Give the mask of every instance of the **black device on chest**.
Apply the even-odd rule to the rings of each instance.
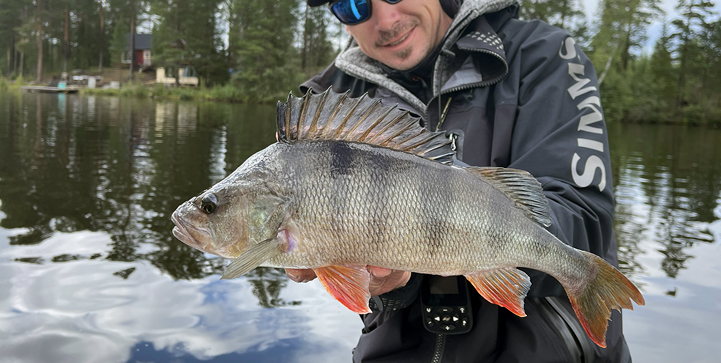
[[[455,276],[445,277],[433,275],[426,275],[421,288],[421,304],[423,320],[425,328],[432,333],[441,334],[460,334],[465,333],[471,330],[473,321],[472,316],[471,300],[465,278],[461,276]]]

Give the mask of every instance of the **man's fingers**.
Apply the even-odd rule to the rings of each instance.
[[[394,270],[376,266],[368,266],[367,268],[371,275],[369,283],[369,290],[372,296],[376,296],[396,289],[405,285],[410,278],[411,273],[407,271]],[[292,280],[299,283],[309,282],[316,278],[315,272],[311,269],[297,269],[287,268],[285,271],[287,276]]]
[[[373,297],[396,289],[406,285],[412,275],[409,271],[393,270],[377,267],[369,267],[369,271],[371,271],[371,280],[369,284],[369,291]],[[382,275],[384,276],[379,276],[378,274]]]
[[[368,266],[367,268],[370,273],[371,273],[373,277],[377,277],[379,278],[386,277],[391,274],[393,270],[386,268],[375,266]]]
[[[316,278],[315,272],[311,269],[296,269],[287,268],[285,271],[287,276],[292,280],[299,283],[303,283],[311,281]]]

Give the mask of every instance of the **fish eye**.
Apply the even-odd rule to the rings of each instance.
[[[207,193],[201,200],[201,206],[202,210],[208,214],[211,214],[216,210],[218,201],[217,202],[217,197],[212,193]]]

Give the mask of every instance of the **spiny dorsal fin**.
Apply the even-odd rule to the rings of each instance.
[[[397,106],[387,106],[382,104],[380,100],[371,98],[366,94],[357,98],[351,98],[348,93],[336,93],[330,88],[321,94],[313,94],[311,89],[301,99],[290,94],[286,103],[279,102],[277,108],[277,129],[279,142],[291,143],[304,140],[338,140],[371,144],[411,153],[446,164],[452,164],[452,157],[455,153],[451,147],[451,142],[443,132],[432,132],[420,126],[418,117],[414,117],[407,111],[400,110]]]
[[[464,169],[472,173],[501,191],[514,201],[518,207],[525,211],[529,218],[546,227],[550,226],[552,223],[550,216],[550,207],[548,201],[543,193],[541,185],[531,174],[526,171],[515,169],[496,167],[468,167]]]

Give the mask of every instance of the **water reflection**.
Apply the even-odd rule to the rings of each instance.
[[[268,362],[348,361],[360,329],[360,320],[327,295],[319,284],[291,284],[280,269],[260,268],[238,280],[218,281],[224,262],[181,244],[172,237],[170,215],[179,204],[226,176],[252,154],[274,141],[274,107],[172,102],[72,95],[0,94],[0,350],[5,356],[23,361],[170,361],[182,356],[182,361],[241,361]],[[637,361],[675,362],[680,360],[703,361],[719,354],[676,339],[678,332],[705,334],[694,343],[702,347],[715,337],[711,327],[721,325],[721,270],[717,263],[721,252],[721,172],[721,131],[696,128],[611,125],[609,132],[616,190],[616,228],[622,270],[643,287],[648,306],[625,314],[627,338]],[[659,342],[674,349],[674,354],[658,354]]]
[[[647,303],[645,307],[624,312],[624,330],[636,362],[713,362],[721,353],[721,349],[715,341],[721,324],[721,268],[718,263],[721,253],[721,166],[721,130],[670,126],[614,125],[609,130],[613,170],[616,187],[616,230],[622,267],[642,288]]]
[[[643,241],[653,241],[657,243],[656,249],[664,256],[661,262],[661,268],[669,278],[675,278],[681,270],[688,268],[687,263],[693,256],[687,251],[698,243],[710,243],[716,240],[708,226],[720,218],[714,211],[718,207],[721,196],[721,142],[719,130],[670,126],[647,127],[635,125],[611,127],[612,162],[616,188],[616,231],[620,246],[619,251],[625,272],[633,274],[642,271],[642,267],[633,259],[644,251],[637,245]]]
[[[359,328],[358,318],[333,301],[317,284],[289,287],[284,273],[274,269],[258,269],[245,279],[217,281],[223,262],[185,246],[172,237],[170,215],[177,205],[220,179],[253,153],[274,141],[274,106],[249,106],[163,102],[129,99],[25,94],[0,96],[0,312],[0,348],[6,360],[63,362],[100,361],[172,360],[182,356],[184,361],[233,359],[244,361],[267,361],[348,360]],[[283,310],[266,309],[283,306]]]
[[[240,361],[271,361],[306,362],[314,356],[341,358],[349,357],[352,341],[345,341],[337,335],[339,328],[336,322],[349,314],[343,307],[323,308],[316,300],[310,309],[290,306],[280,310],[258,309],[259,300],[250,299],[258,285],[246,280],[218,281],[217,276],[177,281],[167,275],[160,274],[147,262],[122,262],[110,263],[100,260],[86,260],[73,262],[49,264],[40,268],[27,264],[0,264],[0,274],[10,279],[0,282],[0,324],[3,337],[0,344],[5,359],[33,362],[95,362],[134,361],[143,357],[155,357],[154,361],[166,361],[183,356],[183,361],[205,360],[213,358],[234,357]],[[87,254],[98,246],[112,243],[107,235],[99,232],[76,232],[68,234],[58,234],[43,242],[43,246],[30,246],[26,252],[43,256],[74,248]],[[315,284],[292,290],[293,297],[312,302],[323,288]],[[0,252],[0,259],[13,258],[17,250],[4,248]],[[121,275],[132,269],[132,275]],[[275,299],[285,299],[282,294]]]
[[[0,161],[0,174],[2,181],[0,192],[5,217],[0,223],[4,229],[27,228],[22,232],[8,237],[11,245],[37,245],[57,232],[90,231],[106,231],[111,237],[110,250],[96,252],[113,261],[147,260],[163,271],[178,279],[200,278],[216,272],[221,268],[219,260],[209,260],[200,253],[178,243],[168,232],[171,227],[169,215],[179,203],[214,183],[251,154],[272,142],[273,119],[268,117],[268,107],[260,107],[267,117],[254,117],[251,109],[233,122],[227,122],[237,116],[217,105],[164,103],[113,98],[81,98],[72,96],[52,102],[51,95],[38,94],[4,98],[5,114],[3,125],[8,132],[2,141],[2,153],[9,156]],[[227,151],[225,144],[230,136],[241,146]],[[74,259],[90,257],[76,255]]]

